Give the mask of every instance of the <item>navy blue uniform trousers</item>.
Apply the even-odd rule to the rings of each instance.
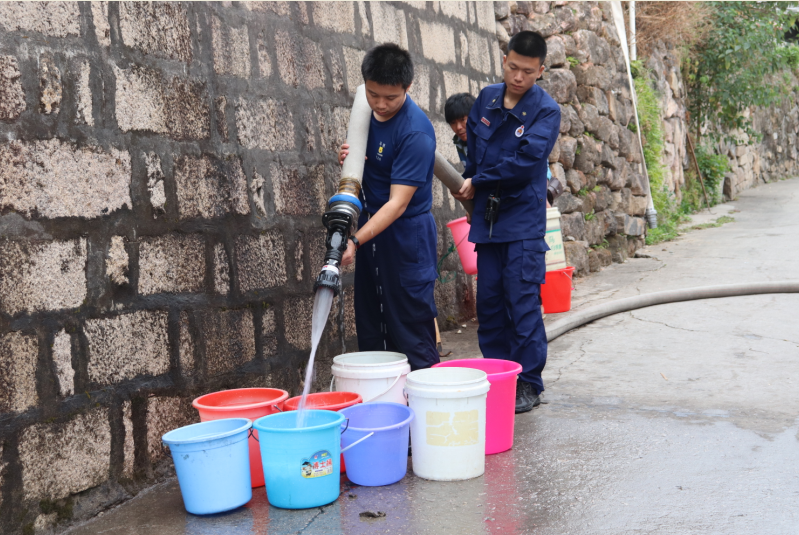
[[[483,357],[510,360],[523,365],[519,379],[532,384],[535,392],[540,394],[544,389],[541,374],[546,363],[547,351],[547,340],[541,312],[540,286],[545,280],[545,252],[541,252],[540,240],[521,240],[504,243],[481,243],[477,245],[478,258],[477,263],[478,268],[476,306],[479,323],[478,338]]]
[[[356,254],[355,287],[354,303],[359,351],[392,351],[406,354],[412,370],[427,368],[440,361],[437,350],[434,319],[437,315],[434,297],[437,234],[433,215],[428,212],[415,216],[399,218],[380,234],[363,245]],[[359,225],[363,226],[368,219],[369,214],[362,214]]]

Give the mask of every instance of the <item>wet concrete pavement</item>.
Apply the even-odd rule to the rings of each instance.
[[[657,306],[605,318],[563,336],[551,343],[544,377],[548,404],[516,418],[515,447],[509,452],[487,457],[485,475],[470,481],[450,483],[424,481],[410,474],[398,484],[381,488],[353,487],[343,480],[341,497],[333,505],[305,511],[286,511],[269,506],[263,489],[255,489],[253,501],[235,512],[199,518],[184,512],[176,481],[168,482],[70,532],[77,534],[290,534],[454,533],[517,534],[799,534],[799,294],[716,299]],[[714,284],[799,279],[799,179],[767,185],[744,193],[734,203],[716,207],[696,220],[732,215],[736,221],[717,228],[690,231],[676,241],[647,248],[636,258],[575,282],[574,309],[648,292]],[[443,333],[445,349],[454,351],[451,358],[479,357],[475,323],[467,322],[462,334]],[[384,511],[386,518],[361,519],[360,512]]]

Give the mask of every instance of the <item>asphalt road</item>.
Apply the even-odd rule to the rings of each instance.
[[[263,489],[255,489],[254,501],[236,511],[212,517],[196,517],[184,512],[176,481],[168,482],[74,530],[72,534],[200,535],[222,533],[283,534],[461,533],[474,534],[798,534],[799,526],[799,294],[716,299],[657,306],[605,318],[560,337],[551,344],[544,377],[548,404],[516,418],[515,446],[511,451],[487,457],[485,476],[455,483],[431,482],[409,475],[398,484],[380,488],[353,487],[343,479],[341,498],[329,506],[303,511],[282,510],[269,506]],[[691,230],[673,242],[649,247],[636,258],[575,282],[574,310],[605,301],[662,290],[728,283],[799,279],[799,179],[765,185],[741,194],[738,200],[694,217],[694,225],[729,214],[736,220],[721,227]],[[460,332],[443,333],[445,349],[453,350],[452,358],[479,357],[475,323],[469,322]],[[385,518],[361,519],[364,511],[383,511]]]

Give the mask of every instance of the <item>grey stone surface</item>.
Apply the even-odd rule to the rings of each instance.
[[[293,346],[298,349],[307,350],[311,350],[311,323],[314,297],[301,297],[287,300],[284,307],[284,315],[290,320],[285,327],[285,336],[287,341]]]
[[[560,103],[567,103],[571,101],[575,95],[577,84],[574,76],[570,70],[563,68],[553,68],[549,73],[549,77],[545,80],[539,80],[538,85],[543,89],[554,99]]]
[[[287,31],[277,30],[275,37],[275,45],[277,57],[278,69],[283,82],[294,87],[303,86],[308,89],[315,89],[324,87],[326,79],[322,47],[312,40],[291,34]]]
[[[255,358],[255,330],[252,312],[248,308],[243,310],[209,311],[203,313],[201,320],[202,332],[205,345],[205,353],[206,371],[209,377],[231,372]]]
[[[236,250],[236,261],[238,268],[238,291],[244,293],[255,290],[269,288],[283,284],[287,281],[284,242],[280,233],[272,231],[256,236],[240,236],[236,238],[235,246]]]
[[[155,153],[143,153],[147,174],[147,187],[150,199],[150,203],[153,209],[154,216],[157,217],[165,212],[166,196],[164,182],[164,177],[160,157]]]
[[[162,436],[168,432],[187,425],[199,422],[199,416],[196,410],[191,405],[191,399],[176,397],[159,397],[148,398],[146,419],[147,427],[147,447],[149,458],[151,462],[169,455],[169,449],[162,443]]]
[[[559,36],[552,36],[546,39],[547,45],[547,54],[545,64],[548,67],[557,67],[562,66],[567,63],[567,58],[565,46],[563,39]]]
[[[444,64],[455,63],[456,59],[455,54],[455,39],[453,31],[449,25],[442,23],[419,20],[419,29],[421,36],[422,51],[425,57],[438,63]]]
[[[80,17],[78,2],[28,2],[19,1],[0,3],[0,25],[10,31],[32,31],[55,37],[77,36],[80,31]]]
[[[247,27],[234,28],[226,25],[217,17],[212,17],[211,23],[214,69],[217,74],[230,75],[249,79],[251,66],[249,47],[249,39]]]
[[[186,5],[178,2],[159,2],[155,3],[133,2],[120,2],[119,7],[119,23],[122,40],[127,46],[136,48],[147,54],[163,58],[190,62],[192,58],[191,37],[187,9]]]
[[[570,241],[564,243],[564,247],[567,265],[575,267],[574,276],[579,277],[587,275],[590,271],[587,249],[587,243],[583,241]]]
[[[381,2],[370,2],[369,7],[371,12],[374,38],[375,43],[393,42],[407,49],[408,38],[407,33],[407,24],[404,12],[389,5],[389,4]],[[416,77],[418,82],[418,72]]]
[[[365,51],[359,50],[344,46],[343,51],[345,62],[348,92],[353,96],[358,86],[364,83],[364,82],[360,68],[363,58],[365,55]]]
[[[237,157],[231,155],[219,160],[208,156],[195,157],[186,155],[177,161],[175,171],[175,181],[177,190],[178,208],[181,218],[211,218],[224,216],[229,213],[249,214],[249,206],[246,177],[242,169],[240,161]]]
[[[28,243],[13,241],[0,242],[0,311],[13,315],[22,312],[30,312],[76,308],[82,304],[87,294],[85,269],[87,253],[86,240],[82,238],[77,240],[34,242]]]
[[[554,206],[558,208],[561,214],[567,214],[579,210],[582,206],[582,201],[577,197],[565,190],[555,201]]]
[[[80,124],[86,124],[90,126],[94,126],[93,108],[93,100],[90,85],[90,78],[91,70],[89,61],[84,61],[79,64],[79,69],[77,87],[77,107],[76,122]]]
[[[272,151],[284,151],[293,149],[295,145],[294,138],[294,130],[291,112],[285,104],[271,99],[265,100],[239,100],[236,104],[236,122],[239,142],[246,148],[251,149],[257,148]]]
[[[35,378],[38,354],[38,345],[36,337],[18,332],[12,332],[0,336],[0,388],[0,413],[22,412],[35,406],[38,401]]]
[[[56,114],[60,111],[60,106],[62,98],[62,86],[60,69],[56,65],[52,54],[48,52],[41,55],[39,59],[39,92],[40,96],[39,101],[39,111],[45,115]]]
[[[230,273],[227,253],[225,250],[224,244],[219,243],[214,246],[214,289],[216,293],[225,295],[229,293],[230,289]]]
[[[196,360],[196,346],[192,337],[190,329],[189,315],[187,311],[180,312],[179,329],[179,362],[181,374],[185,377],[191,377],[195,375],[196,371],[195,358]]]
[[[198,235],[189,235],[169,234],[155,237],[141,238],[139,248],[139,270],[138,289],[139,293],[145,295],[159,293],[197,292],[202,290],[205,276],[205,241],[203,237]]]
[[[21,75],[17,59],[13,56],[5,55],[0,55],[0,120],[14,120],[26,109],[25,96],[21,81]]]
[[[568,214],[561,215],[561,224],[562,234],[564,238],[571,237],[577,240],[585,240],[585,227],[584,214],[578,211]]]
[[[42,218],[71,217],[95,218],[132,205],[130,196],[131,164],[129,153],[112,148],[105,150],[98,147],[80,146],[52,139],[44,141],[13,141],[0,144],[0,208],[12,208],[29,216],[35,213]]]
[[[263,312],[261,333],[263,350],[264,357],[274,356],[277,352],[278,347],[277,334],[277,326],[274,308],[270,308]]]
[[[19,439],[19,461],[22,468],[22,487],[26,499],[41,500],[57,500],[98,485],[107,479],[110,465],[111,437],[107,408],[96,408],[80,414],[64,423],[36,424],[23,430]]]
[[[352,35],[355,31],[355,23],[354,2],[314,2],[312,5],[312,14],[314,23],[323,28]]]
[[[95,1],[91,3],[92,20],[95,28],[95,34],[98,42],[101,46],[108,47],[110,46],[110,26],[108,18],[108,1]]]
[[[491,57],[492,49],[498,46],[493,39],[489,42],[488,38],[477,32],[473,31],[467,31],[468,47],[468,62],[469,66],[476,70],[485,74],[492,74]]]
[[[106,275],[110,278],[113,283],[120,285],[129,283],[129,279],[126,274],[129,268],[129,257],[125,248],[123,236],[112,236],[111,242],[106,260]]]
[[[65,398],[74,394],[74,370],[72,364],[71,337],[64,329],[55,334],[52,351],[56,374],[58,381],[59,394]]]
[[[286,166],[275,163],[270,166],[270,175],[273,186],[275,209],[277,213],[295,215],[307,215],[323,213],[326,205],[324,169],[322,165],[312,167],[300,166]]]
[[[101,384],[114,384],[129,380],[141,375],[160,375],[168,372],[170,365],[168,347],[167,322],[167,313],[159,311],[137,311],[106,319],[90,319],[85,322],[84,331],[88,344],[88,361],[87,368],[89,380]]]
[[[124,131],[146,130],[161,134],[165,134],[176,139],[203,139],[209,136],[210,124],[208,99],[204,83],[178,77],[165,78],[156,70],[136,66],[129,69],[123,69],[113,66],[116,79],[116,119],[120,129]]]
[[[123,403],[123,426],[124,430],[123,461],[123,476],[129,478],[133,476],[135,464],[135,444],[133,436],[132,409],[132,403],[128,400]]]

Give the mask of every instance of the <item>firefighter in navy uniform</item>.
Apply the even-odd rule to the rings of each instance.
[[[470,113],[467,123],[467,154],[464,185],[456,196],[460,200],[474,198],[474,205],[469,240],[475,243],[478,256],[477,305],[479,344],[484,357],[511,360],[523,365],[516,391],[516,413],[527,412],[540,403],[540,395],[544,388],[541,374],[546,362],[547,343],[541,310],[540,285],[545,282],[547,179],[548,157],[558,137],[560,124],[560,106],[535,83],[544,71],[547,44],[537,32],[525,31],[513,36],[508,45],[508,53],[503,60],[503,83],[489,86],[482,90]]]

